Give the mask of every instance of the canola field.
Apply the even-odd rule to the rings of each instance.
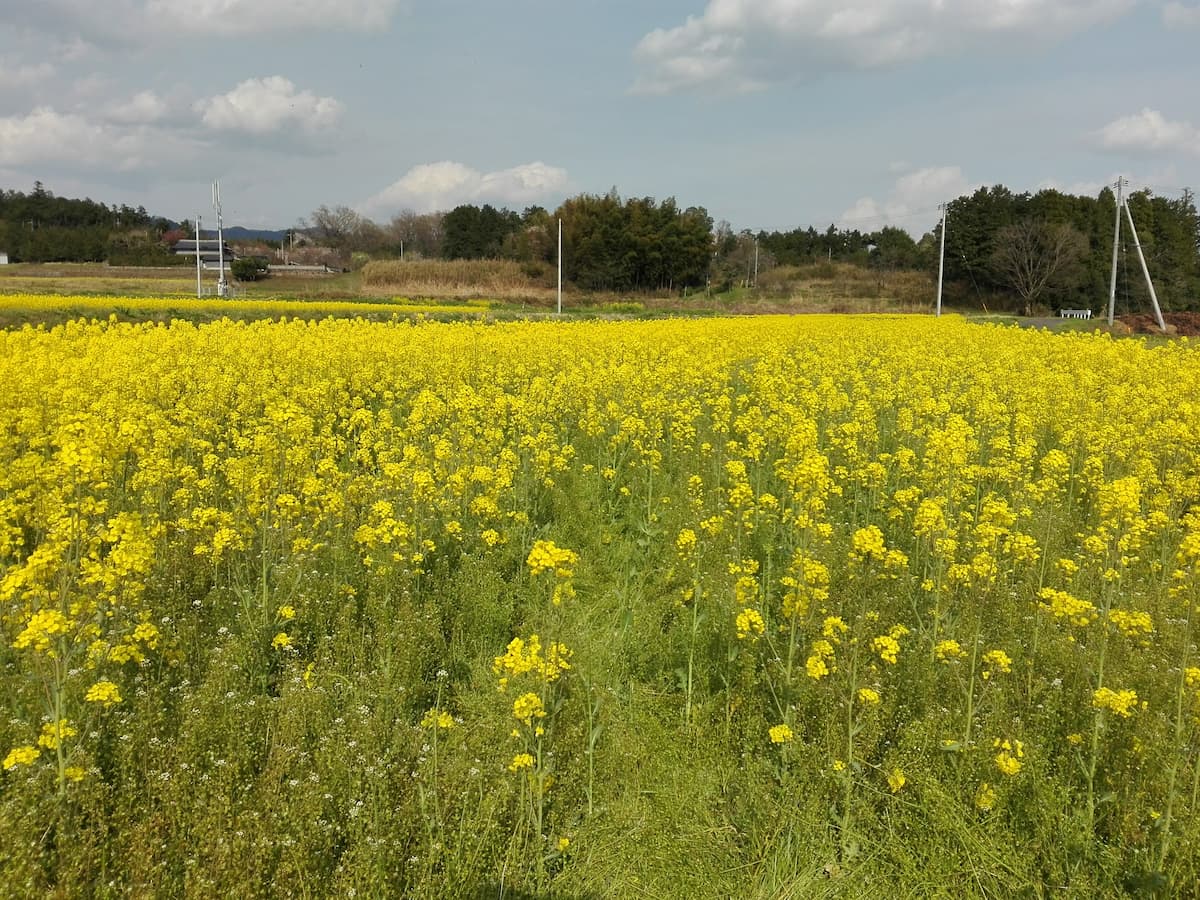
[[[1200,654],[1196,646],[1200,535],[1200,355],[1187,339],[1163,345],[973,325],[956,318],[848,316],[611,323],[214,322],[129,325],[97,321],[0,332],[0,835],[0,893],[5,896],[480,897],[1188,896],[1200,879]]]
[[[59,317],[66,319],[116,316],[120,319],[157,317],[186,320],[227,318],[248,319],[272,319],[286,317],[321,318],[330,316],[383,318],[414,316],[483,316],[489,311],[490,302],[475,300],[454,304],[417,302],[397,297],[390,301],[371,302],[340,300],[303,300],[211,297],[198,299],[185,293],[157,297],[127,296],[117,297],[104,295],[0,293],[0,316]]]

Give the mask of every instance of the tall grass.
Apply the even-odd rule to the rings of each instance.
[[[367,263],[362,270],[362,285],[368,288],[379,288],[414,296],[480,296],[505,297],[517,294],[541,294],[554,286],[554,271],[551,267],[536,263],[520,263],[510,260],[380,260]]]

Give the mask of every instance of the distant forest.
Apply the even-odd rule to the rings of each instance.
[[[0,190],[0,248],[15,262],[109,262],[115,265],[169,265],[176,261],[160,238],[173,227],[168,220],[150,215],[144,207],[110,206],[87,199],[80,200],[57,197],[38,182],[30,193]]]
[[[565,278],[577,289],[634,292],[751,286],[756,271],[833,261],[884,271],[915,270],[937,275],[940,222],[918,240],[902,229],[888,226],[876,230],[800,227],[787,231],[734,231],[727,222],[714,222],[704,207],[679,207],[674,199],[621,198],[615,189],[603,195],[582,194],[568,199],[553,212],[536,205],[519,212],[487,205],[463,204],[449,211],[421,214],[405,210],[381,225],[344,206],[318,208],[295,229],[309,241],[341,254],[351,265],[382,258],[509,259],[523,263],[534,277],[555,263],[561,219]],[[1007,301],[1017,311],[1067,307],[1100,309],[1108,297],[1116,198],[1107,187],[1096,197],[1075,196],[1052,190],[1018,194],[999,184],[949,203],[945,264],[948,299],[962,303]],[[143,209],[56,197],[39,182],[30,193],[0,190],[0,247],[14,262],[105,261],[115,265],[166,265],[179,263],[169,245],[187,232]],[[1161,303],[1170,309],[1200,309],[1200,219],[1191,190],[1171,199],[1142,190],[1127,198]],[[1144,309],[1148,301],[1128,224],[1124,223],[1118,255],[1118,290],[1124,303]]]

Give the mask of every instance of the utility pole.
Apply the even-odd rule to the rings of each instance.
[[[217,288],[218,296],[222,298],[226,297],[227,291],[227,285],[225,277],[223,250],[222,212],[221,207],[219,182],[213,182],[212,188],[213,204],[216,216],[218,249],[219,275]]]
[[[1107,322],[1110,327],[1114,324],[1115,301],[1118,266],[1118,251],[1120,239],[1121,223],[1121,215],[1123,203],[1123,191],[1124,181],[1123,177],[1119,177],[1116,184],[1116,221],[1113,245],[1110,287]]]
[[[941,226],[938,280],[936,303],[936,316],[940,318],[942,306],[944,271],[945,243],[946,239],[946,228],[948,212],[948,203],[943,203],[940,208],[943,212]]]
[[[1134,224],[1127,197],[1123,202],[1134,244],[1141,266],[1151,300],[1156,321],[1160,329],[1165,333],[1167,329],[1142,249]]]
[[[562,311],[562,222],[560,217],[558,223],[557,262],[557,312],[561,317]]]
[[[196,220],[196,228],[195,232],[196,236],[195,253],[197,288],[197,299],[202,298],[202,271],[200,250],[201,232],[201,216],[197,213]]]
[[[757,288],[757,280],[759,268],[759,242],[756,236],[755,241],[754,270],[754,277],[753,284],[754,288]]]

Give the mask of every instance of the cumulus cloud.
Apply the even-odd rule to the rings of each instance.
[[[109,108],[106,116],[113,122],[128,124],[148,124],[160,121],[166,118],[170,111],[167,101],[150,89],[138,93],[125,102],[118,103]]]
[[[260,136],[287,130],[298,130],[311,134],[327,130],[337,122],[343,110],[342,103],[331,97],[320,97],[307,90],[301,91],[289,80],[280,76],[271,76],[266,78],[245,80],[228,93],[195,102],[194,109],[201,114],[203,124],[212,130],[240,132]]]
[[[127,171],[153,164],[166,149],[163,142],[144,129],[126,129],[93,121],[73,113],[61,113],[50,107],[40,107],[25,115],[0,118],[0,165],[21,166],[51,162],[68,164],[74,167],[107,169]]]
[[[370,30],[386,27],[401,6],[402,0],[105,0],[104,4],[90,0],[39,0],[29,4],[0,4],[0,23],[22,28],[33,28],[53,34],[67,33],[98,41],[126,41],[139,36],[189,33],[235,35],[300,30]]]
[[[938,217],[937,205],[974,191],[980,184],[969,181],[958,166],[923,168],[906,174],[897,179],[886,197],[881,199],[863,197],[841,215],[838,226],[866,231],[873,231],[888,225],[904,228],[918,238],[929,230]]]
[[[1170,2],[1163,9],[1162,15],[1164,23],[1169,26],[1178,27],[1187,27],[1200,26],[1200,6],[1190,6],[1177,2]]]
[[[55,74],[55,67],[49,63],[25,64],[16,63],[6,59],[0,58],[0,90],[32,87],[44,82]]]
[[[1159,110],[1144,108],[1141,112],[1114,120],[1099,130],[1098,136],[1101,146],[1111,150],[1138,153],[1163,153],[1180,152],[1200,154],[1200,129],[1188,122],[1168,120]]]
[[[364,210],[374,214],[405,209],[426,212],[450,208],[461,203],[490,202],[514,205],[533,203],[565,190],[569,177],[565,170],[538,161],[494,172],[484,173],[457,162],[442,161],[414,166],[399,179],[360,205]]]
[[[645,70],[633,85],[636,92],[665,93],[685,89],[747,90],[788,78],[834,70],[877,68],[960,51],[966,46],[1005,38],[1021,40],[1059,37],[1120,16],[1134,6],[1137,0],[1017,0],[1008,3],[991,0],[726,0],[710,0],[704,12],[675,27],[657,29],[644,36],[635,49],[635,57]]]

